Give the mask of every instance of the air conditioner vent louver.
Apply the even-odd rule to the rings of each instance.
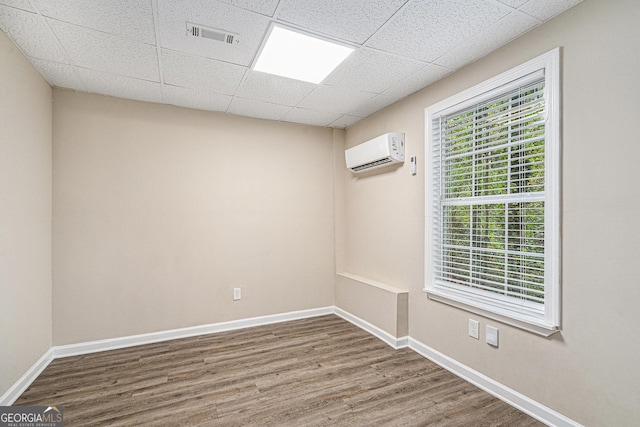
[[[220,42],[233,45],[239,43],[239,41],[236,34],[233,34],[223,30],[211,28],[200,25],[187,22],[187,35],[192,37],[203,38]]]
[[[383,159],[367,163],[366,164],[355,167],[352,168],[353,171],[358,171],[371,168],[375,166],[384,165],[382,164],[390,163],[392,160],[388,158],[384,158],[386,159]]]

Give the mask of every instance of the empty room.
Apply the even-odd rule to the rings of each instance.
[[[640,3],[635,0],[0,0],[0,425],[96,426],[167,425],[202,426],[640,426],[640,332],[640,261],[640,166]]]

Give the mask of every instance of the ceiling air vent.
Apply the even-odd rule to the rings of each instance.
[[[237,34],[231,33],[220,29],[216,29],[200,25],[187,22],[187,35],[189,36],[208,39],[224,43],[233,45],[239,43],[238,39]]]

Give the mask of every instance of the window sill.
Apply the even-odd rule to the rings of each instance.
[[[555,326],[545,324],[535,320],[527,321],[518,319],[505,315],[500,314],[465,302],[464,300],[455,298],[450,295],[430,289],[424,289],[429,299],[453,306],[461,309],[470,312],[492,319],[541,336],[548,337],[556,333],[560,332],[559,328]]]

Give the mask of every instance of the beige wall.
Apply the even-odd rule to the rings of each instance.
[[[331,129],[257,120],[54,89],[54,343],[58,345],[110,338],[333,305],[333,175],[334,137]],[[232,301],[233,287],[242,287],[242,300]]]
[[[345,270],[410,290],[410,336],[587,426],[636,426],[640,417],[640,371],[636,366],[640,355],[640,336],[633,325],[640,324],[640,262],[640,232],[638,227],[640,167],[640,119],[640,57],[638,51],[640,36],[640,3],[634,1],[587,1],[485,58],[346,130],[347,147],[388,131],[406,131],[408,156],[418,155],[419,174],[411,177],[407,163],[399,170],[357,180],[345,172],[347,248],[344,258]],[[562,47],[563,99],[563,219],[562,332],[549,340],[427,299],[423,292],[424,138],[424,108],[558,46]],[[480,341],[467,337],[468,318],[480,319],[482,333],[487,323],[500,328],[500,347],[495,349]]]
[[[0,31],[0,396],[17,380],[52,346],[51,283],[51,89],[8,38]]]

